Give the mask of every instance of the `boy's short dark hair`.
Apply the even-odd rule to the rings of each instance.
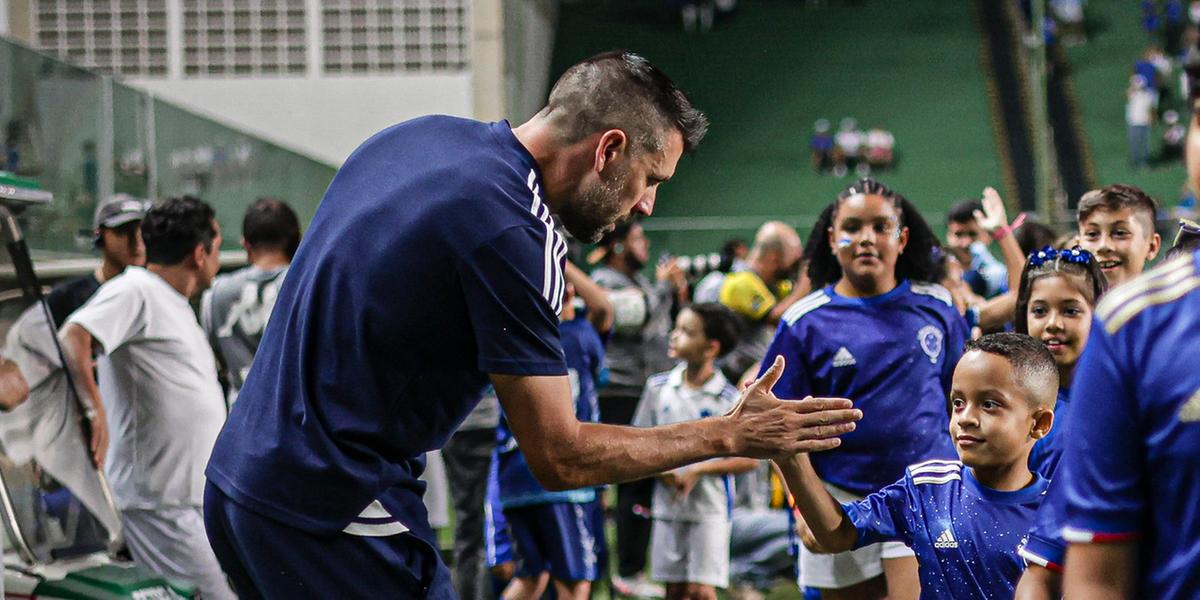
[[[1091,214],[1100,209],[1111,211],[1116,211],[1128,208],[1139,218],[1146,229],[1146,235],[1152,235],[1155,231],[1154,224],[1157,216],[1158,208],[1157,202],[1142,190],[1134,186],[1123,184],[1113,184],[1096,190],[1092,190],[1082,195],[1077,208],[1077,221],[1079,225],[1083,224]]]
[[[141,229],[146,249],[146,262],[167,266],[178,264],[194,251],[197,244],[202,244],[206,251],[215,251],[212,244],[216,235],[215,212],[209,204],[191,195],[178,198],[173,198],[151,208],[142,220]]]
[[[978,351],[1003,357],[1012,366],[1016,381],[1024,386],[1029,392],[1029,403],[1035,407],[1053,408],[1056,399],[1059,382],[1058,370],[1054,357],[1042,342],[1028,335],[1006,332],[985,335],[978,339],[968,341],[965,346],[964,355],[971,351]]]
[[[975,211],[982,211],[982,203],[978,200],[966,199],[957,202],[950,207],[947,213],[946,218],[947,224],[952,223],[958,223],[962,224],[975,222]]]
[[[243,219],[242,235],[246,242],[256,248],[282,251],[291,261],[300,242],[301,234],[298,217],[292,208],[283,200],[267,197],[258,198],[248,209]]]
[[[723,357],[733,350],[737,344],[740,333],[738,319],[729,308],[719,303],[697,303],[686,306],[702,321],[705,338],[718,341],[719,346],[718,357]]]

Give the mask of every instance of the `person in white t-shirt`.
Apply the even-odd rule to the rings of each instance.
[[[733,507],[733,475],[754,469],[758,461],[746,458],[725,458],[700,462],[662,474],[655,483],[652,502],[653,520],[651,550],[652,580],[666,584],[666,600],[689,598],[717,600],[715,588],[728,588],[729,570],[730,529]],[[672,370],[649,377],[633,421],[634,426],[651,427],[724,415],[737,403],[738,393],[714,363],[716,358],[732,350],[738,341],[736,316],[722,304],[702,303],[688,306],[681,310],[670,335],[669,356],[681,362]]]
[[[94,410],[92,450],[96,461],[105,467],[122,520],[126,541],[136,562],[160,574],[197,585],[205,599],[235,598],[207,541],[202,514],[205,465],[225,417],[225,406],[212,350],[189,302],[211,284],[219,268],[220,230],[211,207],[199,199],[183,197],[152,207],[141,224],[147,259],[147,267],[132,267],[104,284],[88,302],[71,315],[60,332],[69,369]],[[99,385],[93,369],[92,351],[100,355],[96,363]],[[106,449],[106,430],[111,433],[111,447]]]
[[[1157,109],[1157,96],[1141,75],[1132,75],[1127,93],[1126,116],[1129,143],[1130,161],[1131,166],[1138,168],[1146,167],[1148,163],[1151,130]]]

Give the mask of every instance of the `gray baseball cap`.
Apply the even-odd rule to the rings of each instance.
[[[120,193],[112,196],[105,200],[97,209],[92,227],[97,230],[101,227],[114,228],[133,221],[142,220],[152,205],[150,201],[132,196],[128,194]]]

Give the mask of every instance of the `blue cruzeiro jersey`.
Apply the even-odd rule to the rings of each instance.
[[[843,505],[845,512],[858,531],[857,547],[885,541],[901,541],[914,550],[918,561],[922,598],[989,599],[1011,599],[1024,566],[1018,552],[1048,485],[1047,481],[1034,473],[1034,483],[1018,491],[1004,492],[983,486],[974,477],[970,468],[957,461],[931,460],[908,468],[904,478],[857,502]]]
[[[567,249],[541,196],[541,176],[536,163],[505,122],[485,123],[448,117],[423,117],[394,126],[371,137],[348,158],[327,189],[283,284],[246,383],[213,450],[207,473],[209,480],[240,506],[294,527],[322,534],[344,530],[371,536],[408,529],[433,542],[422,500],[423,453],[441,447],[478,401],[490,373],[547,376],[566,375],[557,319],[564,293],[563,262]]]
[[[1064,536],[1070,544],[1136,540],[1141,561],[1137,597],[1168,600],[1200,597],[1200,543],[1200,409],[1200,371],[1196,362],[1200,327],[1200,256],[1199,252],[1170,261],[1108,293],[1098,306],[1087,346],[1075,373],[1072,393],[1076,407],[1086,407],[1088,418],[1072,428],[1064,455],[1066,504]]]
[[[1039,507],[1028,535],[1027,543],[1020,550],[1020,556],[1029,563],[1039,565],[1057,573],[1062,573],[1065,562],[1066,543],[1062,536],[1063,525],[1066,517],[1066,486],[1065,482],[1068,477],[1068,463],[1060,461],[1042,503]]]
[[[930,458],[956,458],[948,427],[947,396],[951,378],[967,336],[966,322],[953,306],[948,292],[939,285],[902,282],[891,292],[871,298],[848,298],[837,295],[831,286],[815,292],[797,302],[785,313],[763,363],[765,370],[779,354],[786,359],[786,368],[773,393],[782,398],[799,399],[810,396],[851,398],[864,415],[854,431],[842,436],[840,447],[811,456],[814,468],[825,482],[864,496],[900,478],[907,466]]]
[[[528,505],[560,502],[585,503],[595,499],[595,489],[591,488],[551,492],[546,490],[533,475],[503,415],[497,431],[497,445],[496,452],[498,499],[500,506],[505,509]],[[604,345],[587,319],[580,318],[560,324],[561,337],[574,399],[576,417],[582,422],[597,422],[599,418],[596,381],[604,367]]]
[[[1051,480],[1055,479],[1055,472],[1060,462],[1063,448],[1065,444],[1065,432],[1070,416],[1070,410],[1069,389],[1059,388],[1054,409],[1054,417],[1052,429],[1046,436],[1036,442],[1031,451],[1028,464],[1030,470],[1034,471]]]

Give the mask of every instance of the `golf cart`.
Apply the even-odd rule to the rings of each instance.
[[[198,597],[193,587],[166,579],[122,557],[120,518],[102,470],[94,467],[88,445],[91,435],[88,407],[80,399],[64,363],[54,324],[15,215],[29,207],[48,204],[54,198],[32,181],[0,172],[0,237],[6,245],[20,288],[0,295],[26,308],[10,327],[0,354],[19,368],[0,373],[0,445],[0,516],[5,534],[3,592],[5,598],[142,600]],[[13,400],[13,390],[27,390],[25,397]]]

